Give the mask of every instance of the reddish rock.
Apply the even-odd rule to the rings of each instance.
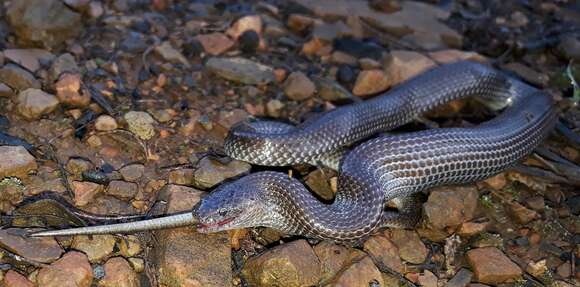
[[[376,235],[369,238],[364,244],[364,250],[373,258],[385,266],[397,272],[403,272],[404,266],[401,260],[399,253],[399,248],[391,241],[385,237],[381,235]]]
[[[205,52],[211,55],[218,55],[222,54],[227,51],[233,47],[234,43],[230,38],[225,35],[221,33],[213,33],[209,34],[199,35],[195,37],[202,45],[204,48]]]
[[[508,211],[511,217],[515,219],[518,223],[522,224],[526,224],[538,217],[538,213],[533,210],[527,208],[516,202],[513,202],[509,204],[509,209]]]
[[[7,59],[23,67],[29,71],[34,73],[40,69],[40,62],[42,61],[47,62],[51,61],[56,57],[48,51],[40,49],[8,49],[3,52],[6,59]]]
[[[501,173],[497,175],[489,178],[483,181],[486,184],[493,189],[497,191],[501,190],[502,189],[506,186],[508,182],[506,178],[504,173]]]
[[[414,264],[420,264],[425,261],[429,251],[428,250],[420,239],[418,234],[414,231],[410,230],[399,229],[395,229],[391,231],[391,237],[394,244],[399,248],[399,252],[401,259]]]
[[[436,188],[432,190],[427,202],[423,205],[427,221],[435,228],[440,229],[447,227],[454,227],[473,219],[478,200],[478,190],[474,187],[447,187],[443,188]]]
[[[309,28],[314,24],[315,20],[315,19],[311,18],[311,17],[299,14],[290,14],[287,20],[287,25],[292,31],[297,32],[301,32]]]
[[[489,222],[463,222],[457,232],[457,234],[464,237],[470,237],[481,233],[485,231],[489,225],[491,223]]]
[[[292,100],[298,101],[302,101],[307,99],[311,97],[314,93],[316,88],[314,84],[304,73],[300,72],[292,72],[288,77],[285,83],[284,92],[287,97]]]
[[[326,286],[340,287],[361,286],[384,286],[382,274],[374,264],[371,258],[367,256],[361,260],[354,263],[343,272],[337,276],[337,277],[332,283]]]
[[[390,85],[393,86],[405,81],[422,73],[436,66],[435,62],[422,54],[412,51],[395,50],[390,52],[388,56],[385,58],[384,69]]]
[[[99,286],[108,287],[137,287],[141,286],[138,278],[136,273],[125,259],[121,257],[115,257],[108,260],[104,265],[105,277],[99,282]]]
[[[223,164],[208,157],[205,157],[200,160],[194,174],[194,185],[201,188],[210,188],[228,178],[235,177],[243,174],[249,172],[251,166],[247,163],[238,160],[234,160],[226,164]]]
[[[105,234],[103,235],[91,235],[93,236],[80,235],[74,236],[71,245],[71,247],[77,250],[81,251],[86,254],[90,262],[94,263],[101,262],[112,255],[114,251],[116,243],[116,238],[112,235]]]
[[[60,259],[50,265],[39,270],[36,280],[38,285],[45,287],[90,287],[93,279],[93,273],[87,257],[82,253],[76,251],[72,251],[67,253]]]
[[[107,188],[106,193],[113,196],[123,200],[129,200],[133,198],[137,193],[139,189],[138,185],[134,183],[123,181],[115,180],[110,182]]]
[[[423,274],[419,275],[418,278],[417,282],[420,286],[427,287],[438,287],[438,278],[433,273],[428,270],[425,270]]]
[[[11,287],[34,287],[34,286],[33,282],[29,281],[26,277],[15,271],[11,270],[9,270],[4,276],[3,280],[2,281],[2,286]]]
[[[321,264],[321,268],[322,274],[321,281],[325,281],[332,278],[341,271],[344,267],[349,265],[352,261],[357,261],[363,258],[365,254],[359,250],[345,247],[345,246],[334,244],[327,241],[324,241],[314,246],[314,250]]]
[[[74,195],[75,206],[84,206],[92,202],[96,195],[103,192],[104,188],[103,186],[92,182],[78,181],[72,181],[72,188]]]
[[[474,271],[476,280],[479,282],[487,284],[496,284],[516,281],[522,274],[522,270],[504,254],[498,249],[494,247],[486,247],[484,248],[479,248],[471,250],[467,252],[467,260]]]
[[[80,74],[72,74],[66,73],[61,75],[55,86],[57,93],[57,97],[61,103],[68,105],[72,107],[84,107],[88,106],[91,100],[91,94],[86,90],[81,88],[82,83]]]
[[[354,95],[359,96],[367,96],[379,93],[384,91],[391,86],[392,82],[388,75],[384,71],[377,69],[371,70],[365,70],[360,72],[357,78],[352,91]]]

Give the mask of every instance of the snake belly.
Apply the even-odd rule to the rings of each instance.
[[[399,226],[402,216],[384,211],[385,203],[393,199],[409,198],[433,186],[469,183],[495,175],[528,155],[551,132],[557,120],[557,111],[551,97],[546,93],[485,65],[464,61],[437,67],[406,82],[386,93],[366,101],[338,108],[302,125],[296,126],[267,121],[241,124],[230,131],[225,143],[225,152],[232,157],[258,165],[279,166],[303,163],[326,163],[339,167],[338,188],[334,201],[330,204],[321,203],[299,181],[281,173],[268,171],[251,174],[239,180],[236,188],[244,187],[259,190],[272,205],[273,218],[261,221],[266,225],[288,233],[337,241],[356,241],[383,226]],[[465,128],[441,128],[403,134],[390,134],[369,138],[407,123],[429,110],[453,100],[468,97],[475,97],[489,103],[500,104],[504,109],[498,116],[475,127]],[[340,160],[343,150],[354,147]],[[270,214],[257,214],[266,218]],[[421,206],[411,205],[412,210]]]

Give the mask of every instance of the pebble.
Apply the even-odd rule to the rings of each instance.
[[[124,180],[130,182],[135,182],[143,177],[145,169],[145,166],[141,164],[131,164],[121,168],[119,171],[121,174]]]
[[[145,267],[145,263],[144,259],[140,258],[132,257],[133,258],[129,258],[128,260],[135,272],[140,273],[144,271]]]
[[[112,116],[106,115],[100,115],[95,121],[95,129],[99,131],[111,131],[117,129],[118,127],[117,121]]]
[[[14,92],[12,88],[7,85],[3,83],[0,83],[0,97],[10,97],[14,96]]]
[[[378,61],[375,60],[371,58],[362,58],[358,60],[358,63],[363,70],[369,70],[378,69],[382,68],[382,64]]]
[[[472,272],[464,268],[461,268],[447,283],[446,287],[464,287],[468,285],[471,281],[473,276]]]
[[[322,274],[321,281],[326,281],[334,277],[346,266],[350,265],[351,262],[355,260],[359,260],[366,255],[359,250],[350,248],[340,245],[334,244],[328,241],[322,241],[314,247],[314,251],[320,261]]]
[[[469,61],[473,61],[483,63],[487,63],[488,59],[484,56],[479,54],[476,52],[467,51],[463,51],[455,49],[447,49],[445,50],[437,51],[428,53],[429,57],[438,64],[447,64],[451,63],[465,60]]]
[[[315,92],[316,88],[314,84],[304,73],[300,72],[292,72],[288,77],[285,82],[284,87],[284,92],[287,97],[292,100],[298,101],[302,101],[307,99],[313,96]]]
[[[9,286],[18,287],[35,287],[34,283],[29,280],[24,276],[17,272],[12,270],[9,270],[4,276],[3,280],[1,285],[4,286],[11,287]]]
[[[350,66],[346,65],[341,65],[338,70],[336,76],[338,81],[344,85],[348,85],[354,82],[356,78],[356,74]]]
[[[344,52],[340,51],[334,51],[331,55],[330,60],[332,63],[342,65],[356,66],[358,63],[358,59],[353,56]]]
[[[461,236],[466,237],[470,237],[482,233],[490,226],[490,222],[488,221],[486,222],[466,222],[462,223],[456,233]]]
[[[391,238],[393,242],[398,248],[401,259],[414,264],[419,264],[423,263],[426,259],[429,251],[420,239],[418,234],[414,231],[410,230],[398,229],[393,229],[391,233]]]
[[[254,53],[259,48],[260,44],[260,37],[258,33],[256,31],[252,30],[248,30],[243,33],[242,34],[239,38],[239,47],[242,52],[247,53]]]
[[[196,36],[195,38],[203,47],[205,52],[210,55],[216,56],[224,53],[229,50],[234,46],[234,42],[229,37],[222,33],[213,33],[209,34],[204,34]]]
[[[65,286],[86,287],[90,287],[93,280],[93,273],[90,264],[86,255],[80,252],[75,251],[71,251],[67,253],[60,259],[48,266],[41,268],[36,277],[37,285],[45,287],[61,287]]]
[[[87,255],[88,259],[91,263],[96,263],[101,262],[112,255],[114,251],[116,242],[115,236],[106,234],[108,235],[90,235],[92,236],[80,235],[74,236],[71,245],[72,248],[81,251]]]
[[[262,20],[260,15],[247,15],[249,16],[244,16],[235,21],[233,25],[225,33],[233,39],[238,39],[244,32],[251,31],[255,31],[259,36],[262,32]]]
[[[384,61],[384,67],[391,86],[396,85],[422,73],[436,66],[435,62],[427,57],[417,52],[412,51],[394,50],[396,51],[391,51]]]
[[[41,85],[39,81],[28,71],[13,64],[8,64],[1,68],[0,69],[0,78],[4,84],[5,84],[16,90],[22,91],[31,88],[40,89]]]
[[[50,263],[55,261],[65,252],[53,237],[42,237],[38,238],[28,237],[25,229],[9,228],[0,230],[0,247],[29,260],[42,263]]]
[[[74,200],[75,206],[84,206],[94,201],[95,196],[103,192],[104,188],[103,186],[96,183],[91,182],[77,181],[73,181],[71,185],[73,192],[74,196]]]
[[[272,68],[268,66],[243,58],[237,57],[232,58],[212,58],[207,61],[205,66],[209,72],[213,73],[222,78],[235,82],[250,85],[260,85],[269,83],[275,81],[275,77]]]
[[[429,287],[438,287],[438,280],[437,276],[428,270],[425,270],[422,274],[418,276],[418,278],[417,282],[420,286]]]
[[[236,177],[249,172],[251,168],[249,164],[242,161],[234,160],[226,164],[223,164],[208,157],[205,157],[200,160],[194,173],[194,185],[199,188],[210,188],[229,178]]]
[[[436,229],[443,229],[446,227],[455,227],[463,223],[473,219],[479,196],[476,187],[454,187],[452,188],[435,188],[430,194],[428,200],[424,205],[425,216],[427,221]]]
[[[487,247],[483,248],[479,248],[468,251],[466,255],[468,263],[474,271],[475,279],[479,282],[487,284],[497,284],[501,283],[512,282],[520,278],[522,274],[522,270],[503,253],[498,249],[494,247]]]
[[[566,262],[557,267],[556,272],[560,277],[565,278],[569,278],[572,274],[572,267],[570,263],[571,262]]]
[[[110,259],[104,264],[104,268],[105,274],[104,278],[99,281],[99,286],[106,287],[137,287],[141,286],[140,282],[136,273],[127,260],[121,257],[115,257]]]
[[[54,49],[63,45],[66,40],[78,36],[83,29],[83,25],[81,19],[81,15],[71,10],[60,0],[21,0],[11,2],[6,12],[6,18],[17,38],[20,43],[30,46],[41,46],[50,49]]]
[[[65,167],[67,172],[69,172],[72,177],[80,179],[82,175],[82,173],[91,170],[95,168],[94,164],[90,161],[86,159],[78,157],[72,157],[67,162]]]
[[[563,36],[560,41],[560,42],[557,47],[557,50],[562,57],[567,60],[573,60],[580,61],[580,41],[579,39],[572,36]]]
[[[383,278],[380,271],[378,269],[374,264],[371,258],[367,256],[362,259],[362,260],[355,262],[346,269],[333,280],[328,286],[384,286]]]
[[[51,66],[49,70],[49,77],[51,81],[55,81],[60,78],[61,75],[65,73],[76,74],[80,73],[80,69],[73,55],[69,53],[66,53],[59,56],[53,61]]]
[[[128,126],[129,131],[130,131],[141,139],[144,140],[148,140],[152,138],[155,134],[155,129],[154,125],[156,122],[151,115],[145,112],[137,111],[130,111],[123,116],[126,121]]]
[[[535,197],[528,198],[526,201],[526,205],[532,209],[533,210],[539,212],[545,209],[545,201],[543,196],[533,196]]]
[[[40,49],[8,49],[3,51],[5,58],[23,67],[29,71],[33,73],[37,72],[41,67],[41,63],[46,63],[50,62],[55,59],[55,55],[46,50]]]
[[[138,193],[139,189],[138,185],[134,183],[130,182],[122,181],[118,180],[114,180],[109,183],[107,188],[106,193],[115,197],[119,199],[127,201],[133,199],[136,194]]]
[[[38,89],[30,88],[19,93],[16,100],[18,112],[24,117],[30,120],[38,119],[43,115],[48,114],[55,110],[59,103],[58,99],[54,95],[50,94]]]
[[[386,90],[390,87],[391,83],[390,79],[384,71],[379,69],[374,69],[372,70],[364,70],[360,72],[357,78],[353,88],[352,93],[356,96],[362,97],[371,95],[376,94],[382,92]]]
[[[168,181],[170,184],[185,185],[192,185],[193,183],[194,174],[195,170],[193,169],[175,169],[177,170],[172,170],[168,175]]]
[[[352,36],[352,32],[348,26],[342,21],[336,21],[331,23],[327,22],[319,23],[315,23],[311,35],[312,37],[324,42],[331,43],[336,39],[345,36]]]
[[[299,14],[290,14],[287,19],[287,26],[294,32],[300,33],[311,27],[314,24],[315,20],[314,18],[305,15]]]
[[[30,172],[37,169],[38,167],[34,157],[22,146],[0,146],[0,178],[11,177],[26,178]]]
[[[315,77],[314,81],[317,87],[318,93],[323,100],[334,102],[337,101],[342,101],[353,98],[352,97],[351,93],[334,80],[323,77]]]
[[[513,203],[509,203],[509,207],[508,212],[509,214],[517,223],[522,224],[526,224],[537,218],[539,216],[537,212],[533,210],[527,208],[520,204],[516,202],[511,202]]]
[[[281,116],[281,112],[282,110],[285,106],[285,104],[279,100],[275,99],[270,99],[266,104],[266,111],[268,115],[274,118],[278,118]]]
[[[249,258],[243,268],[241,273],[251,286],[311,286],[315,285],[319,282],[321,275],[321,271],[320,262],[310,245],[304,240],[296,240],[270,249],[256,257]],[[344,285],[347,286],[361,286],[359,285]]]
[[[133,257],[139,254],[142,250],[140,242],[137,236],[133,235],[128,235],[121,238],[121,239],[118,245],[119,249],[119,254],[123,256],[124,257]]]
[[[321,169],[316,169],[316,170],[308,174],[305,179],[305,183],[309,189],[313,191],[316,195],[325,200],[332,200],[334,197],[334,193],[331,188],[329,180],[329,177],[327,173]]]
[[[82,83],[80,74],[71,74],[67,73],[61,75],[55,86],[57,93],[56,95],[60,102],[69,106],[74,107],[84,107],[88,106],[91,101],[91,96],[89,92],[81,88]]]
[[[155,47],[154,50],[160,57],[167,61],[171,63],[180,64],[184,65],[186,67],[190,67],[190,63],[189,62],[182,53],[173,47],[170,42],[166,41],[161,44]]]
[[[399,253],[399,248],[390,240],[384,236],[380,235],[376,235],[369,238],[364,244],[364,251],[368,253],[371,257],[379,262],[385,266],[397,272],[403,272],[404,266],[401,260]]]

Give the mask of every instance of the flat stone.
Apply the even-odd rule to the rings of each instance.
[[[99,131],[110,131],[114,130],[118,128],[118,124],[116,120],[112,117],[108,115],[100,115],[95,121],[95,129]]]
[[[382,63],[371,58],[363,58],[358,60],[358,63],[363,70],[366,70],[379,69],[382,67]]]
[[[509,214],[517,223],[522,224],[526,224],[537,218],[539,216],[537,212],[533,210],[529,209],[522,205],[516,202],[512,202],[514,203],[509,203],[509,207],[508,212]]]
[[[33,88],[40,89],[41,85],[39,81],[28,71],[13,64],[8,64],[1,68],[0,69],[0,78],[4,84],[5,84],[16,90],[20,91],[25,90],[29,88]]]
[[[477,206],[479,194],[476,188],[472,187],[454,187],[452,188],[446,187],[444,188],[437,188],[432,190],[427,202],[423,205],[427,221],[435,228],[439,229],[443,229],[446,227],[455,227],[474,218],[475,210]]]
[[[132,268],[127,260],[121,257],[115,257],[108,260],[103,266],[105,273],[104,278],[99,282],[99,286],[106,287],[137,287],[141,286],[141,285],[136,272]]]
[[[375,94],[382,92],[386,90],[391,86],[391,82],[389,78],[385,72],[381,70],[377,69],[371,70],[364,70],[360,72],[357,78],[352,91],[355,96],[367,96]]]
[[[117,180],[112,180],[109,184],[107,188],[106,193],[120,199],[125,201],[133,199],[136,194],[138,193],[139,189],[138,185],[135,183]]]
[[[420,264],[424,262],[429,252],[428,250],[420,239],[418,234],[414,231],[410,230],[398,229],[392,229],[391,234],[392,240],[399,249],[399,254],[402,259],[408,262],[415,264]]]
[[[9,23],[17,37],[18,41],[26,46],[38,46],[50,49],[56,48],[62,46],[67,39],[74,38],[82,31],[83,25],[81,21],[81,15],[72,11],[62,1],[56,0],[21,0],[11,2],[6,12],[6,17]]]
[[[51,81],[55,81],[59,79],[61,75],[66,74],[64,73],[76,74],[80,73],[80,69],[73,55],[69,53],[64,53],[56,58],[53,62],[49,70],[49,77]]]
[[[2,286],[24,287],[35,287],[34,283],[29,280],[24,276],[17,272],[12,270],[9,270],[4,276],[3,280],[2,281]]]
[[[248,259],[242,270],[242,275],[248,282],[252,286],[310,286],[315,285],[320,281],[321,273],[320,262],[310,245],[304,240],[297,240],[273,248],[256,257]]]
[[[41,63],[47,63],[52,61],[56,56],[50,52],[46,50],[40,49],[8,49],[3,52],[6,59],[23,67],[34,74],[37,71],[41,68]]]
[[[249,172],[251,168],[249,164],[242,161],[234,160],[226,164],[223,164],[208,157],[205,157],[200,160],[194,173],[194,186],[201,188],[210,188],[229,178],[236,177]]]
[[[340,51],[333,51],[330,57],[330,61],[335,64],[340,65],[346,65],[355,66],[359,63],[358,62],[357,58],[347,53]]]
[[[11,177],[25,178],[28,177],[29,172],[37,169],[37,164],[34,157],[22,146],[0,146],[0,178]]]
[[[155,52],[165,60],[171,62],[171,63],[182,64],[187,67],[191,67],[189,62],[182,53],[173,47],[170,42],[167,41],[162,43],[162,44],[155,47]]]
[[[371,258],[368,256],[357,262],[355,262],[340,274],[337,277],[332,283],[326,286],[384,286],[383,278],[380,271],[378,269],[374,264]]]
[[[381,235],[376,235],[369,238],[364,244],[364,250],[373,258],[385,266],[397,272],[403,272],[404,266],[401,260],[399,253],[399,249],[392,241],[385,237]]]
[[[177,170],[172,170],[168,175],[168,181],[170,184],[185,185],[192,185],[193,183],[194,174],[195,170],[193,169],[175,169]]]
[[[262,34],[262,20],[260,15],[247,15],[249,16],[244,16],[235,21],[233,25],[225,33],[233,39],[238,39],[244,32],[252,30],[258,34]]]
[[[522,270],[504,254],[498,249],[494,247],[487,247],[483,248],[479,248],[471,250],[467,252],[467,260],[474,271],[475,275],[475,279],[479,282],[487,284],[494,284],[512,282],[518,279],[522,274]]]
[[[449,287],[466,287],[471,281],[473,276],[472,272],[464,268],[462,268],[448,281],[446,286]]]
[[[486,222],[463,222],[457,231],[457,234],[464,237],[469,237],[482,233],[487,229],[490,224],[489,220]]]
[[[331,79],[323,77],[317,77],[313,79],[316,84],[318,92],[321,98],[327,101],[341,101],[353,98],[352,94],[337,82]]]
[[[420,74],[436,66],[435,62],[422,54],[412,51],[394,50],[396,51],[391,51],[384,61],[384,69],[391,85],[396,85]]]
[[[130,182],[135,182],[140,179],[143,175],[145,170],[145,166],[141,164],[131,164],[121,168],[119,171],[121,174],[124,180]]]
[[[417,282],[420,286],[427,287],[438,287],[438,278],[433,273],[428,270],[425,270],[422,274],[418,276],[418,278]]]
[[[489,61],[486,57],[475,52],[467,51],[463,51],[455,49],[447,49],[445,50],[437,51],[428,53],[429,57],[433,60],[438,64],[447,64],[465,60],[478,62],[482,63],[486,63]]]
[[[55,87],[57,93],[56,95],[60,102],[69,106],[74,107],[85,107],[89,105],[91,101],[91,97],[90,93],[86,90],[81,88],[82,83],[80,74],[73,74],[67,73],[61,75],[58,81],[56,82]]]
[[[157,262],[158,279],[160,284],[170,287],[225,286],[230,286],[232,280],[231,257],[231,249],[227,232],[223,232],[211,234],[198,234],[193,227],[183,227],[156,231],[159,244],[154,246]],[[163,191],[168,197],[167,214],[191,210],[193,206],[198,203],[203,192],[189,187],[173,185],[168,185]]]
[[[9,228],[0,230],[0,245],[1,247],[27,259],[42,263],[49,263],[58,259],[64,251],[55,239],[51,237],[26,237],[26,231],[22,229]]]
[[[144,140],[148,140],[152,138],[155,134],[155,129],[154,125],[156,122],[150,114],[145,112],[137,111],[130,111],[124,115],[124,119],[126,120],[129,130],[140,138]]]
[[[235,82],[250,85],[263,85],[275,81],[275,77],[272,68],[268,66],[243,58],[237,57],[235,58],[212,58],[207,61],[205,66],[209,72],[213,73],[222,78]]]
[[[210,34],[205,34],[199,35],[195,37],[201,44],[207,54],[216,56],[224,53],[229,50],[233,47],[235,43],[229,37],[222,33],[212,33]]]
[[[76,206],[84,206],[92,202],[97,194],[103,193],[104,188],[103,186],[92,182],[78,181],[73,181],[71,185],[72,185],[72,189],[74,194],[74,201]]]
[[[15,94],[12,88],[7,85],[3,83],[0,83],[0,97],[11,97]]]
[[[81,251],[87,255],[90,262],[93,263],[101,262],[109,257],[113,254],[116,242],[115,237],[112,235],[105,234],[107,235],[91,235],[93,236],[80,235],[74,236],[71,245],[72,248]]]
[[[350,248],[332,243],[327,241],[322,241],[314,247],[314,251],[318,258],[321,264],[321,273],[322,271],[321,281],[326,281],[332,278],[340,272],[345,267],[351,264],[353,261],[362,259],[365,255],[364,253],[359,250]]]
[[[316,89],[314,84],[304,73],[300,72],[292,72],[288,77],[285,83],[284,92],[287,97],[292,100],[298,101],[302,101],[312,97]]]
[[[55,110],[59,103],[58,99],[54,95],[50,94],[38,89],[31,88],[23,91],[19,93],[16,100],[17,102],[17,108],[20,114],[24,117],[30,120],[38,119],[43,115],[48,114]]]
[[[41,268],[36,278],[37,284],[44,287],[90,287],[93,279],[93,273],[90,264],[86,255],[80,252],[74,251],[69,251],[62,258],[56,261],[49,266]]]

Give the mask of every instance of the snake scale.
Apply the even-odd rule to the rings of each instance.
[[[258,165],[279,166],[301,163],[322,164],[339,169],[337,193],[332,203],[322,203],[298,180],[280,172],[266,171],[249,174],[233,182],[224,184],[209,194],[193,212],[129,223],[40,232],[33,235],[38,236],[127,232],[198,223],[199,232],[215,232],[224,230],[260,226],[275,228],[286,233],[341,242],[356,242],[382,227],[407,227],[416,222],[419,206],[416,197],[424,190],[439,185],[471,183],[497,174],[528,155],[553,129],[557,120],[557,109],[549,95],[514,78],[483,64],[463,61],[436,67],[409,80],[386,93],[365,101],[337,108],[299,126],[295,126],[269,121],[259,121],[240,124],[231,130],[225,142],[225,150],[231,157]],[[425,112],[453,100],[467,97],[474,97],[502,112],[493,119],[473,127],[443,128],[400,134],[383,134],[388,131],[411,121]],[[398,212],[385,210],[386,203],[392,200],[397,204]]]

